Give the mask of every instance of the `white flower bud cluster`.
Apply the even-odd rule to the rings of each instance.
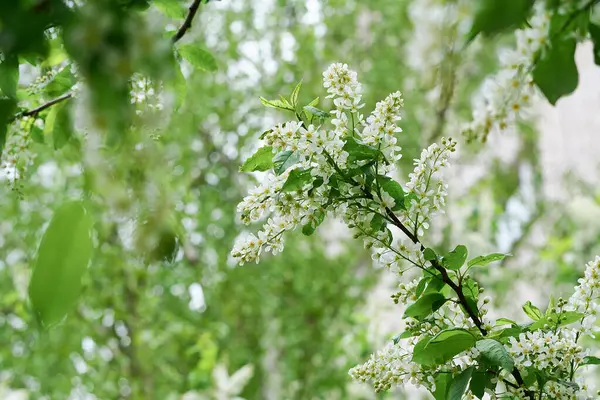
[[[442,139],[442,147],[435,143],[422,151],[420,159],[415,160],[415,167],[413,172],[409,175],[410,181],[406,184],[407,188],[414,195],[409,206],[402,216],[407,225],[413,227],[415,232],[418,236],[422,236],[424,232],[429,226],[429,218],[438,213],[442,212],[445,205],[445,199],[447,195],[447,186],[444,182],[441,175],[441,168],[449,166],[448,160],[450,153],[455,151],[456,142],[451,139]]]
[[[8,182],[17,190],[17,181],[25,174],[27,170],[33,163],[35,155],[30,149],[31,141],[31,137],[30,132],[33,126],[36,122],[35,118],[25,117],[18,120],[14,125],[7,139],[0,163],[2,171]]]
[[[568,309],[582,313],[586,316],[583,319],[581,329],[583,332],[593,336],[596,326],[597,314],[600,309],[600,305],[597,300],[600,296],[600,256],[596,256],[594,260],[589,262],[586,266],[584,277],[579,279],[573,295],[570,298],[568,302]]]
[[[500,67],[499,72],[485,80],[479,92],[474,98],[472,106],[473,111],[472,120],[464,129],[464,133],[469,140],[480,139],[484,142],[492,131],[505,129],[516,121],[529,107],[535,93],[531,71],[536,55],[548,41],[550,17],[542,1],[534,6],[534,12],[529,21],[529,27],[515,31],[516,43],[516,49],[505,49],[500,52]]]

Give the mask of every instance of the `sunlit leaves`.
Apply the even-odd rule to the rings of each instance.
[[[6,141],[7,125],[9,121],[13,118],[16,108],[17,103],[14,99],[6,98],[0,98],[0,155],[1,155]]]
[[[50,110],[45,121],[44,132],[44,136],[51,136],[54,149],[58,150],[64,146],[71,138],[73,134],[73,131],[70,112],[71,106],[66,102],[62,102],[50,108]]]
[[[29,297],[34,309],[44,326],[50,326],[59,322],[74,305],[80,292],[81,284],[81,279],[91,259],[93,247],[92,236],[92,220],[89,214],[81,204],[76,202],[71,202],[63,205],[56,211],[42,238],[37,254],[29,286]]]
[[[212,53],[202,48],[197,45],[188,44],[178,46],[178,53],[194,67],[200,70],[211,72],[215,72],[218,68],[216,60]]]
[[[244,172],[265,171],[270,170],[273,166],[273,150],[271,146],[263,146],[256,151],[252,156],[248,158],[240,168],[240,171]]]
[[[295,87],[291,94],[290,98],[290,102],[291,104],[294,108],[295,109],[298,103],[298,97],[302,83],[302,79]]]

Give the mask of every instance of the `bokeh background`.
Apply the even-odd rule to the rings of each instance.
[[[427,240],[442,249],[465,243],[473,253],[506,252],[514,255],[476,276],[494,299],[495,313],[524,320],[520,306],[526,299],[543,307],[549,294],[568,294],[589,259],[600,252],[600,194],[597,190],[600,116],[598,112],[600,73],[587,43],[577,53],[581,81],[576,92],[552,107],[539,97],[516,128],[492,134],[486,143],[464,143],[460,126],[469,120],[471,99],[484,77],[494,71],[498,50],[513,43],[510,35],[475,41],[466,49],[462,47],[475,2],[466,0],[372,0],[368,1],[316,0],[224,0],[206,3],[182,43],[202,45],[216,57],[218,69],[214,72],[197,70],[184,61],[181,66],[184,84],[160,89],[138,77],[132,102],[138,111],[134,136],[141,145],[109,158],[87,143],[56,149],[34,140],[31,144],[31,165],[19,180],[17,195],[9,171],[4,174],[0,194],[0,397],[10,399],[393,399],[428,397],[408,389],[375,396],[371,389],[351,382],[346,371],[402,330],[402,305],[394,305],[389,297],[397,281],[384,270],[373,267],[369,253],[358,245],[340,223],[326,222],[313,236],[291,235],[281,256],[265,256],[260,264],[236,267],[228,254],[235,238],[244,228],[236,217],[236,205],[260,177],[238,172],[240,164],[259,146],[258,136],[285,116],[262,106],[258,96],[270,98],[289,93],[302,78],[301,102],[323,95],[321,72],[332,62],[346,62],[359,73],[367,112],[391,91],[402,90],[406,103],[399,142],[403,148],[402,171],[406,176],[422,147],[447,135],[458,139],[460,148],[449,172],[448,212],[434,221]],[[98,246],[76,309],[58,326],[50,330],[41,329],[27,300],[27,285],[39,239],[57,204],[91,190],[81,166],[95,169],[92,203],[97,222]],[[127,179],[132,173],[144,175],[134,193],[150,229],[161,229],[174,219],[182,232],[175,261],[144,263],[137,252],[130,203],[126,208]],[[173,31],[185,16],[186,4],[162,0],[143,13],[146,26],[159,35]],[[84,92],[76,103],[75,131],[84,132],[90,118]],[[42,70],[22,67],[19,86],[30,87]],[[101,16],[85,22],[92,27],[102,25]],[[71,61],[63,59],[50,68],[62,68]],[[176,111],[173,98],[183,100]]]

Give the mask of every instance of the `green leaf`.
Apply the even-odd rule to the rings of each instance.
[[[447,400],[447,397],[452,377],[451,373],[441,372],[443,373],[438,373],[435,379],[436,390],[433,394],[435,400]]]
[[[504,31],[517,28],[525,22],[535,0],[511,0],[510,4],[507,4],[506,0],[478,0],[478,6],[468,38],[469,41],[475,38],[479,33],[488,36]]]
[[[272,146],[263,146],[256,151],[253,155],[246,160],[240,168],[240,171],[244,172],[263,171],[267,171],[273,167],[273,157]]]
[[[593,356],[586,356],[583,360],[579,365],[581,366],[586,365],[600,365],[600,358]]]
[[[71,117],[71,106],[66,102],[64,102],[56,106],[57,110],[56,118],[53,125],[52,136],[53,143],[55,151],[61,148],[70,140],[73,135],[73,129]]]
[[[455,356],[473,347],[476,343],[476,339],[471,333],[464,329],[456,328],[450,328],[442,331],[429,340],[422,350],[425,358],[430,357],[438,364],[443,364],[450,360]]]
[[[467,388],[473,372],[474,367],[470,367],[462,371],[458,376],[454,377],[450,385],[447,400],[461,400]]]
[[[0,64],[0,89],[4,95],[4,96],[15,99],[16,97],[17,90],[19,78],[19,62],[17,56],[11,56],[4,59]]]
[[[307,184],[311,182],[313,178],[311,174],[310,170],[293,169],[290,173],[287,179],[282,188],[282,191],[287,192],[295,191],[300,190]]]
[[[597,24],[590,23],[588,26],[588,30],[591,38],[594,44],[593,52],[594,56],[594,61],[596,65],[600,65],[600,25],[595,25]]]
[[[344,144],[343,149],[349,153],[349,159],[356,160],[364,160],[377,159],[378,155],[380,154],[379,150],[371,146],[366,145],[361,143],[351,136],[345,139],[346,143]]]
[[[570,312],[553,313],[547,314],[542,317],[538,320],[529,326],[529,330],[533,331],[544,328],[545,325],[554,326],[561,326],[570,324],[576,322],[580,320],[584,317],[583,313],[568,311]]]
[[[29,286],[29,297],[34,309],[44,326],[48,327],[59,322],[74,305],[80,292],[81,286],[81,279],[90,261],[93,249],[92,236],[93,223],[91,217],[82,205],[77,202],[70,202],[63,205],[55,212],[51,221],[42,238],[37,254]]]
[[[51,81],[45,86],[44,91],[49,97],[57,97],[63,95],[73,87],[77,81],[75,77],[71,71],[71,67],[72,66],[68,65],[61,70],[61,71],[57,73]]]
[[[543,315],[540,310],[529,301],[527,301],[522,307],[524,311],[529,317],[535,321],[537,321],[542,318]]]
[[[211,72],[215,72],[218,68],[216,60],[212,54],[208,51],[196,45],[188,44],[178,46],[178,53],[185,59],[194,67],[201,70]]]
[[[297,163],[299,160],[298,156],[292,151],[287,150],[278,153],[272,158],[274,172],[279,175],[286,171],[289,167]]]
[[[263,97],[259,97],[262,104],[268,107],[269,107],[290,111],[294,111],[294,108],[285,101],[285,102],[281,100],[268,100]]]
[[[510,319],[504,318],[500,318],[496,320],[496,326],[509,325],[507,324],[514,325],[518,325],[515,321]]]
[[[469,389],[477,398],[482,399],[485,393],[485,389],[490,385],[493,374],[487,374],[484,372],[475,371],[472,376],[469,386]]]
[[[438,309],[446,302],[446,298],[440,293],[430,293],[424,295],[415,302],[406,308],[404,315],[404,317],[411,317],[417,319],[422,319],[426,317]]]
[[[490,364],[504,368],[506,371],[511,372],[514,367],[514,361],[505,348],[501,343],[495,340],[491,339],[484,339],[477,342],[476,347],[480,352],[481,354]]]
[[[313,217],[312,222],[305,224],[302,229],[302,233],[307,236],[308,236],[312,235],[318,226],[323,222],[325,217],[325,213],[321,210],[317,210],[312,216]]]
[[[415,294],[417,298],[420,297],[424,290],[427,284],[428,280],[425,278],[421,278],[416,288],[415,293]]]
[[[296,109],[298,97],[301,86],[303,81],[301,79],[300,81],[295,87],[291,94],[290,99],[291,105]]]
[[[389,194],[394,200],[395,204],[392,210],[395,211],[403,209],[407,209],[406,208],[404,203],[405,193],[403,189],[400,184],[391,178],[383,175],[378,175],[377,180],[382,190]]]
[[[62,148],[70,139],[73,135],[73,131],[70,114],[70,106],[65,102],[61,102],[51,108],[45,120],[44,132],[44,136],[51,136],[55,150]]]
[[[578,72],[574,57],[577,42],[575,38],[560,38],[551,42],[550,47],[543,52],[541,59],[537,61],[532,73],[535,84],[539,87],[549,102],[553,105],[562,97],[573,92],[578,87]]]
[[[506,256],[505,254],[499,253],[492,253],[492,254],[481,256],[476,257],[468,261],[467,265],[468,267],[479,266],[485,266],[493,262],[503,260]]]
[[[311,101],[307,106],[312,107],[316,107],[319,103],[320,98],[318,97],[317,97]]]
[[[458,245],[454,250],[445,255],[442,259],[442,265],[446,268],[450,270],[457,270],[461,268],[466,260],[468,255],[468,249],[463,245]]]
[[[427,248],[423,251],[424,259],[429,261],[436,260],[437,258],[437,256],[434,250],[430,248]]]
[[[177,0],[153,0],[153,3],[157,8],[161,12],[168,17],[174,19],[181,19],[185,18],[185,11],[181,3]]]
[[[304,110],[308,112],[314,116],[324,119],[330,118],[331,114],[327,112],[310,105],[308,105],[303,107]]]
[[[435,358],[433,353],[425,351],[425,348],[431,339],[432,336],[424,335],[419,342],[418,341],[413,350],[412,358],[411,361],[421,365],[432,365],[436,363]]]

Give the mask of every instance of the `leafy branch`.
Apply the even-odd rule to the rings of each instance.
[[[33,109],[22,112],[17,114],[10,119],[7,123],[11,123],[18,119],[26,117],[34,117],[41,112],[46,109],[52,106],[67,100],[73,97],[73,93],[70,92],[49,101]]]
[[[194,0],[188,9],[188,13],[183,23],[172,38],[172,42],[175,43],[182,39],[183,37],[191,27],[194,19],[196,15],[202,0]],[[207,4],[209,0],[206,0]]]

